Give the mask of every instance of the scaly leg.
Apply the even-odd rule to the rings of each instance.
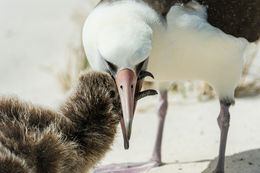
[[[155,167],[162,165],[161,156],[161,148],[163,132],[164,123],[168,105],[167,94],[167,90],[163,90],[159,92],[159,97],[158,116],[159,120],[155,146],[154,149],[152,157],[150,161],[138,163],[127,163],[113,164],[105,166],[100,167],[94,170],[94,173],[140,173],[145,172]]]
[[[162,90],[164,91],[160,91],[159,99],[158,114],[158,119],[159,119],[158,123],[158,127],[156,139],[153,153],[152,158],[151,160],[157,162],[159,166],[160,165],[162,164],[161,157],[161,148],[163,133],[164,126],[166,114],[167,112],[168,105],[167,90]]]
[[[230,117],[229,108],[232,103],[232,102],[224,100],[222,101],[220,101],[220,106],[221,108],[220,113],[218,119],[218,124],[220,128],[221,132],[220,141],[219,156],[217,166],[213,173],[224,173],[225,157],[225,153],[227,138],[228,131],[229,127]]]

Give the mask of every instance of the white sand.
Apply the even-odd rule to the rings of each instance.
[[[93,2],[86,0],[49,0],[41,1],[29,0],[25,1],[15,0],[0,0],[0,95],[7,95],[13,94],[30,101],[54,107],[61,101],[64,96],[56,79],[52,74],[46,71],[46,67],[50,67],[58,70],[64,63],[70,52],[70,45],[75,45],[79,44],[80,36],[80,26],[78,26],[74,16],[81,15],[86,16],[90,8],[94,6]],[[215,166],[219,143],[219,129],[216,121],[219,111],[219,105],[217,100],[202,103],[198,103],[195,97],[191,97],[184,99],[175,95],[170,95],[170,101],[168,114],[165,127],[162,156],[164,162],[169,163],[165,166],[151,170],[152,173],[172,172],[193,173],[209,173]],[[227,167],[227,173],[260,173],[260,116],[259,112],[260,102],[259,96],[254,98],[238,99],[235,106],[231,108],[231,123],[227,148]],[[155,98],[147,98],[139,102],[138,108],[134,120],[132,137],[129,151],[123,150],[123,141],[120,129],[112,151],[108,153],[101,164],[144,161],[149,159],[153,148],[155,133],[157,125],[157,120],[155,107],[157,99]]]
[[[219,112],[219,102],[215,100],[203,103],[199,103],[192,99],[174,99],[174,95],[171,95],[167,120],[166,119],[162,156],[164,162],[169,163],[165,166],[152,170],[151,173],[168,172],[174,172],[193,173],[198,173],[205,171],[204,173],[210,172],[207,168],[210,162],[205,160],[212,160],[218,155],[219,137],[220,133],[217,124],[216,119]],[[228,159],[234,160],[228,166],[227,173],[253,173],[260,172],[260,139],[259,114],[257,108],[260,104],[260,99],[257,97],[246,99],[237,99],[236,105],[231,108],[231,123],[228,140],[227,151],[227,155],[232,155],[238,152],[244,160],[240,161],[236,161],[234,155]],[[129,151],[123,150],[121,133],[118,138],[112,150],[104,160],[104,164],[116,162],[129,161],[127,162],[145,161],[149,159],[153,148],[157,121],[156,123],[155,107],[156,99],[146,99],[139,103],[137,113],[135,117],[132,137]],[[248,150],[259,149],[255,152],[253,152],[253,156],[249,156],[250,152]],[[253,165],[247,164],[250,157]],[[245,167],[240,168],[243,162]],[[214,162],[212,167],[214,168],[216,163]],[[242,154],[243,151],[248,151]]]

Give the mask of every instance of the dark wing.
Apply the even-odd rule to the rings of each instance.
[[[226,33],[238,37],[245,37],[248,41],[252,42],[258,40],[260,36],[260,0],[197,0],[203,5],[205,5],[209,8],[207,9],[208,15],[208,22],[212,25],[220,29]]]
[[[224,32],[232,35],[236,37],[245,37],[248,41],[252,42],[258,40],[260,37],[260,0],[196,0],[201,4],[207,6],[208,18],[208,22],[212,25],[220,29]],[[182,3],[184,4],[189,2],[192,0],[141,0],[145,2],[156,11],[164,17],[166,16],[172,6],[177,3]]]
[[[224,32],[232,35],[236,37],[245,37],[248,41],[252,42],[258,40],[260,36],[260,0],[197,0],[200,4],[207,6],[208,18],[208,22],[212,25],[220,29]],[[159,14],[165,18],[171,7],[172,6],[177,3],[182,3],[184,4],[192,0],[135,0],[137,1],[141,1],[146,3],[152,8]],[[101,0],[101,2],[108,2],[119,1],[121,0]]]
[[[134,1],[145,2],[147,4],[156,11],[156,12],[164,17],[166,17],[166,16],[172,5],[173,5],[178,2],[182,2],[185,3],[186,1],[188,2],[189,0],[136,0]],[[122,1],[120,0],[101,0],[100,3],[105,2],[109,2]]]
[[[166,17],[166,16],[170,9],[172,5],[173,5],[178,2],[180,2],[180,0],[141,0],[146,3],[152,8],[159,14],[160,14],[164,17]]]

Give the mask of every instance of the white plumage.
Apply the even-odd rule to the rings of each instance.
[[[160,19],[159,15],[153,10],[146,5],[130,1],[120,1],[112,4],[107,3],[98,6],[87,19],[83,31],[83,41],[86,54],[92,67],[96,70],[103,70],[107,68],[101,59],[101,57],[112,63],[117,65],[121,68],[125,68],[134,69],[135,65],[143,61],[149,56],[148,70],[152,72],[158,82],[170,82],[174,80],[203,80],[208,82],[214,87],[220,98],[228,97],[230,99],[234,98],[234,90],[239,81],[245,60],[255,48],[255,43],[249,43],[245,38],[239,38],[229,35],[214,27],[207,23],[207,19],[206,8],[195,2],[189,3],[193,8],[186,8],[180,4],[173,6],[167,16],[167,28]]]
[[[218,23],[218,25],[229,32],[236,34],[242,34],[246,37],[240,38],[228,34],[208,23],[208,15],[207,7],[200,4],[193,0],[185,4],[179,4],[174,0],[164,0],[160,5],[160,1],[154,0],[103,0],[94,10],[86,20],[83,31],[83,42],[86,54],[90,64],[95,70],[106,71],[110,73],[116,80],[120,95],[125,122],[121,124],[125,141],[130,140],[131,126],[133,117],[135,85],[140,91],[142,80],[138,81],[140,72],[147,69],[154,75],[156,80],[159,84],[160,98],[160,103],[158,111],[159,119],[157,138],[152,159],[147,163],[153,162],[144,169],[143,164],[131,165],[131,167],[140,166],[140,171],[161,165],[161,147],[163,128],[167,107],[167,88],[169,83],[175,80],[202,80],[208,82],[216,91],[219,97],[221,110],[218,119],[218,123],[221,130],[221,137],[218,163],[214,173],[224,173],[224,167],[225,151],[230,118],[229,111],[230,105],[234,103],[234,91],[241,77],[243,66],[248,57],[252,56],[257,50],[256,43],[248,42],[245,38],[250,39],[257,38],[259,32],[254,29],[251,35],[248,30],[256,27],[259,23],[255,22],[256,18],[249,19],[243,16],[243,20],[247,22],[251,22],[251,28],[246,28],[244,23],[235,23],[237,15],[235,11],[231,14],[234,25],[223,25],[223,23]],[[230,2],[226,1],[213,1],[207,0],[202,2],[211,4],[211,22],[225,22],[218,18],[221,14],[217,13],[225,4],[229,7],[222,11],[226,13],[225,15],[230,17],[226,10],[235,8],[234,1]],[[251,0],[250,4],[245,8],[240,4],[244,16],[256,1]],[[236,33],[234,26],[244,26],[240,33]],[[111,172],[116,171],[116,166],[109,166],[107,169]],[[125,164],[118,169],[129,169]],[[100,170],[107,170],[104,167]],[[174,4],[171,8],[167,8]],[[167,13],[166,20],[164,18]],[[128,148],[127,144],[124,148]]]
[[[171,8],[167,16],[168,25],[166,30],[157,41],[159,43],[154,43],[154,47],[148,67],[148,70],[152,72],[156,76],[156,80],[162,81],[183,80],[203,80],[209,82],[215,89],[221,99],[234,99],[234,90],[240,79],[242,71],[243,65],[247,57],[251,55],[252,50],[256,48],[255,43],[249,43],[245,38],[237,38],[231,35],[229,35],[210,25],[206,20],[207,16],[205,12],[206,8],[194,2],[193,3],[197,8],[186,8],[182,5],[178,4]]]
[[[121,68],[125,68],[134,69],[135,65],[145,60],[150,55],[153,45],[152,41],[153,37],[154,27],[162,26],[159,16],[152,9],[141,3],[137,3],[129,1],[120,1],[112,4],[106,3],[102,4],[95,8],[86,21],[83,30],[83,42],[86,54],[92,67],[97,70],[104,70],[106,67],[101,59],[101,57],[112,63],[117,65]]]

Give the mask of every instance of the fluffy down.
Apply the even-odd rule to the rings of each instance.
[[[121,114],[121,107],[115,83],[108,74],[91,72],[86,74],[81,75],[77,86],[58,111],[51,110],[25,103],[15,98],[2,98],[0,101],[0,173],[84,173],[97,164],[104,155],[109,149],[114,139]]]

